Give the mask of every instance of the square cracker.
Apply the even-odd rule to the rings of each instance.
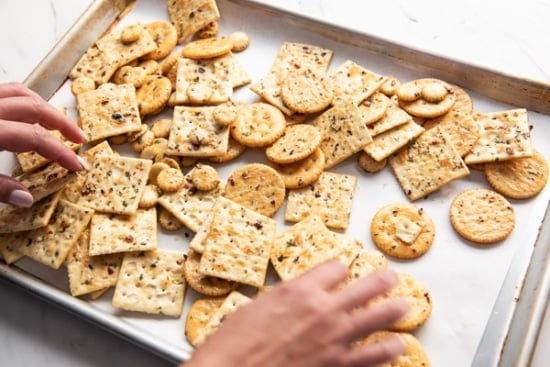
[[[161,249],[157,250],[125,253],[116,285],[112,302],[113,307],[131,311],[135,311],[153,314],[158,314],[175,317],[180,317],[182,312],[186,285],[183,274],[185,253]]]
[[[356,176],[330,172],[323,172],[317,182],[307,187],[293,190],[289,190],[284,219],[291,222],[298,222],[306,218],[312,213],[318,214],[328,228],[347,230],[351,213],[353,197],[357,182]]]
[[[411,119],[407,123],[400,125],[373,137],[373,141],[362,149],[376,161],[381,161],[388,157],[406,145],[415,138],[422,134],[425,130],[423,127],[417,124]]]
[[[284,42],[279,49],[274,61],[269,72],[252,85],[250,89],[271,104],[277,107],[287,115],[292,115],[294,112],[286,107],[280,95],[281,82],[291,70],[310,68],[315,71],[319,70],[323,71],[327,70],[333,55],[333,51],[325,48],[301,43],[289,42]]]
[[[7,206],[0,208],[0,233],[11,233],[30,230],[43,227],[47,225],[61,197],[61,191],[59,191],[35,203],[29,208],[16,207],[7,205]]]
[[[3,234],[0,234],[0,253],[2,257],[7,264],[12,264],[24,256],[22,255],[18,249],[23,246],[26,240],[27,231],[22,231],[24,232],[19,232]]]
[[[117,135],[138,131],[141,129],[141,123],[136,96],[135,87],[131,84],[124,84],[116,85],[111,83],[107,83],[94,90],[82,93],[77,96],[77,107],[79,114],[81,128],[91,142]]]
[[[455,148],[447,134],[440,126],[436,127],[428,130],[415,140],[389,159],[389,163],[408,198],[413,201],[423,197],[452,181],[470,174],[468,168]]]
[[[410,121],[413,118],[404,110],[403,110],[395,100],[384,96],[384,98],[388,98],[388,106],[385,113],[382,118],[375,122],[367,126],[370,134],[373,137],[382,133],[390,130],[398,126],[403,125]]]
[[[184,183],[180,189],[173,193],[165,193],[159,198],[158,203],[172,214],[190,230],[194,232],[198,231],[207,219],[216,201],[223,194],[224,186],[221,182],[215,189],[207,191],[197,190],[191,182],[191,176],[196,168],[192,168],[185,176]]]
[[[117,254],[94,256],[90,256],[88,250],[89,246],[90,234],[89,227],[82,234],[69,253],[65,262],[67,268],[70,291],[73,296],[78,296],[106,289],[115,285],[117,280],[123,256],[123,254]]]
[[[33,172],[25,173],[15,178],[30,191],[34,201],[38,201],[48,196],[69,184],[76,178],[76,172],[70,172],[56,162],[53,162]]]
[[[331,74],[331,78],[333,79],[335,91],[334,96],[334,104],[344,101],[352,101],[356,104],[360,103],[377,91],[379,87],[383,84],[386,78],[383,76],[366,69],[350,60],[347,60]]]
[[[204,242],[204,247],[199,266],[199,271],[203,274],[246,284],[257,287],[263,287],[269,261],[269,256],[273,238],[276,232],[276,222],[272,219],[240,205],[221,196],[216,202],[213,208],[213,217],[209,232]]]
[[[122,215],[102,213],[95,213],[91,221],[90,232],[89,255],[93,256],[124,252],[153,250],[157,248],[157,217],[156,206],[148,209],[139,209],[132,215]]]
[[[280,278],[285,281],[295,278],[317,265],[331,259],[336,259],[349,266],[360,251],[363,246],[360,242],[341,234],[329,230],[324,224],[321,218],[314,213],[291,227],[275,236],[270,257],[273,265]]]
[[[323,137],[320,146],[325,156],[325,169],[328,169],[343,161],[361,150],[372,141],[371,137],[366,126],[363,122],[361,113],[357,105],[351,102],[347,102],[336,105],[323,113],[311,123],[319,129]]]
[[[470,153],[466,155],[464,159],[467,164],[474,164],[508,160],[518,158],[532,156],[533,152],[527,110],[523,109],[508,110],[490,113],[479,113],[474,115],[475,121],[479,124],[480,130],[480,136]]]
[[[232,291],[225,299],[218,309],[212,314],[210,320],[206,324],[199,334],[196,339],[195,345],[198,346],[202,345],[208,337],[215,333],[221,326],[226,319],[241,307],[251,302],[251,299],[247,296],[237,291]]]
[[[142,159],[118,156],[114,155],[97,155],[91,165],[82,188],[81,195],[80,204],[90,207],[98,211],[106,213],[123,214],[130,215],[136,212],[142,194],[147,181],[152,164],[151,160]]]
[[[221,17],[215,0],[169,0],[167,4],[167,8],[170,20],[177,30],[178,38],[178,43],[181,43],[189,38],[198,31],[205,27],[211,22],[218,20]]]
[[[216,107],[192,107],[176,106],[174,109],[173,120],[168,140],[168,144],[166,154],[171,155],[194,157],[206,157],[222,155],[227,152],[228,148],[230,131],[228,126],[221,126],[214,120],[213,113]]]
[[[197,103],[197,101],[190,100],[187,94],[188,88],[192,87],[196,87],[209,92],[205,100],[199,102],[202,104],[219,104],[230,100],[233,95],[233,80],[232,76],[234,60],[231,54],[227,54],[215,58],[207,59],[199,59],[179,58],[177,68],[176,87],[173,100],[175,104]]]
[[[60,200],[49,222],[46,226],[28,232],[24,245],[19,249],[22,254],[28,257],[55,269],[57,269],[62,265],[71,249],[87,226],[93,214],[93,210],[64,200]]]

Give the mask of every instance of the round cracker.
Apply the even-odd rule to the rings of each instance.
[[[538,194],[545,187],[548,180],[548,172],[549,170],[547,162],[544,157],[539,151],[535,150],[531,157],[519,158],[511,160],[489,163],[485,163],[485,172],[488,182],[496,191],[505,196],[512,199],[528,199]]]
[[[247,147],[241,144],[234,139],[230,135],[228,145],[228,151],[223,154],[215,156],[211,156],[207,158],[210,162],[217,163],[225,163],[235,159],[245,152]]]
[[[407,332],[412,331],[425,324],[431,315],[432,307],[432,302],[429,289],[418,279],[410,274],[399,272],[398,274],[399,282],[397,286],[390,290],[387,296],[389,298],[400,298],[405,300],[409,306],[408,312],[400,319],[392,325],[391,329],[395,331]]]
[[[226,298],[222,296],[223,297],[203,297],[196,300],[191,306],[186,316],[185,331],[185,335],[190,344],[196,347],[198,346],[197,341],[202,334],[203,330],[214,314],[221,306]]]
[[[400,337],[405,346],[404,352],[390,362],[378,365],[381,367],[417,367],[421,366],[426,367],[432,366],[425,351],[421,343],[413,334],[406,332],[378,331],[371,334],[353,346],[358,347],[379,343],[381,341],[396,335]]]
[[[160,75],[148,75],[143,83],[136,91],[136,98],[138,103],[139,111],[141,116],[157,113],[165,107],[172,91],[172,85],[169,79]]]
[[[383,117],[386,112],[389,103],[389,99],[383,94],[379,92],[376,92],[360,104],[359,107],[363,121],[366,125],[371,124],[379,120]]]
[[[145,28],[151,35],[156,45],[156,49],[140,58],[144,60],[160,60],[167,56],[172,52],[176,45],[178,40],[177,31],[174,25],[167,21],[155,21],[145,24]]]
[[[300,161],[294,163],[282,165],[270,162],[270,166],[274,168],[281,176],[287,189],[299,189],[310,185],[316,182],[319,178],[324,170],[325,160],[324,153],[319,147],[308,157]]]
[[[281,88],[280,92],[283,103],[292,111],[304,114],[309,114],[321,111],[328,107],[332,102],[334,95],[334,90],[331,79],[326,72],[320,70],[316,71],[309,69],[299,69],[288,73],[281,83]]]
[[[240,31],[236,31],[229,34],[228,39],[232,42],[233,46],[231,50],[231,51],[235,52],[239,52],[243,51],[249,46],[250,42],[250,38],[248,34],[244,32]]]
[[[378,249],[385,254],[392,257],[402,259],[411,259],[419,257],[429,250],[435,238],[435,225],[429,216],[425,213],[423,209],[412,204],[404,203],[395,203],[386,205],[377,211],[371,221],[371,235],[374,242]],[[418,225],[418,232],[416,237],[409,243],[403,240],[403,236],[397,231],[411,231],[413,234],[415,229]]]
[[[267,103],[261,102],[257,102],[251,104],[239,106],[237,117],[233,122],[231,126],[231,134],[235,140],[244,145],[250,147],[264,147],[273,143],[284,133],[286,126],[286,121],[283,113],[275,107]]]
[[[513,230],[515,226],[515,213],[513,207],[503,196],[496,192],[488,189],[479,188],[465,191],[456,196],[452,202],[450,208],[450,215],[451,223],[453,227],[459,235],[473,242],[481,244],[488,244],[497,242],[506,238]]]
[[[360,168],[369,173],[375,173],[381,171],[387,164],[387,159],[383,159],[379,161],[377,161],[364,151],[359,154],[358,160],[358,164]]]
[[[200,164],[200,163],[195,166],[191,172],[191,182],[198,190],[203,191],[209,191],[215,189],[219,185],[221,181],[217,171],[214,167],[208,165]]]
[[[251,163],[238,168],[228,177],[224,195],[227,198],[247,208],[269,217],[273,216],[282,205],[284,201],[286,192],[284,181],[276,170],[267,165],[259,163]]]
[[[453,87],[441,80],[432,78],[422,78],[401,85],[396,94],[398,98],[399,105],[408,113],[414,116],[425,118],[433,118],[441,116],[448,112],[453,106],[456,100],[456,96]],[[437,89],[432,94],[428,89]],[[448,92],[444,96],[442,91]]]
[[[229,40],[225,38],[212,37],[212,38],[199,39],[188,43],[183,47],[181,52],[182,56],[187,58],[194,59],[206,59],[218,57],[230,52],[234,44]]]
[[[386,78],[385,82],[381,85],[379,89],[381,93],[385,94],[387,96],[392,96],[396,94],[397,90],[401,84],[401,81],[397,78],[393,76],[390,76]]]
[[[305,158],[312,154],[319,146],[322,139],[322,135],[318,128],[312,125],[306,124],[296,124],[286,127],[283,135],[272,144],[265,149],[266,157],[271,161],[280,164],[287,164],[296,162]]]
[[[193,250],[189,250],[184,264],[183,271],[184,277],[188,285],[193,289],[199,293],[208,296],[223,296],[228,294],[239,286],[239,283],[215,277],[203,275],[199,270],[201,254]]]
[[[158,222],[161,228],[165,230],[170,232],[177,231],[183,228],[184,224],[178,219],[168,210],[162,207],[158,211]]]

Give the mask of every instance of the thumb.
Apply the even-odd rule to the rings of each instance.
[[[11,177],[6,175],[0,174],[0,202],[2,202],[16,206],[28,208],[33,205],[33,198],[25,186],[18,181]]]

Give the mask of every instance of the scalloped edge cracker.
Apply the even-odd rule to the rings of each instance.
[[[71,249],[87,226],[92,217],[94,210],[64,200],[60,200],[47,225],[29,232],[26,237],[24,246],[19,249],[22,254],[32,259],[57,270],[62,265]]]
[[[410,200],[417,200],[439,189],[450,182],[468,175],[469,170],[452,143],[448,135],[439,125],[425,132],[413,142],[393,156],[389,159],[389,163],[393,170],[404,192]]]
[[[352,175],[329,172],[323,172],[316,183],[300,189],[289,190],[286,209],[284,215],[285,221],[294,222],[298,222],[306,218],[312,213],[319,215],[327,227],[335,229],[340,229],[344,230],[348,228],[353,202],[353,197],[357,183],[357,177]]]
[[[322,135],[322,139],[320,147],[325,156],[325,169],[328,169],[343,161],[367,146],[373,141],[364,122],[363,123],[361,111],[355,103],[351,102],[347,102],[336,105],[323,113],[311,123],[318,128]]]
[[[262,287],[265,281],[272,241],[276,231],[276,221],[272,219],[240,205],[221,196],[216,202],[213,208],[213,217],[209,232],[204,241],[204,248],[199,267],[199,271],[206,275],[213,276],[246,284],[256,287]]]
[[[197,107],[175,106],[173,114],[173,121],[168,140],[167,155],[173,155],[191,157],[205,157],[218,156],[226,153],[228,149],[230,132],[229,126],[222,126],[217,123],[213,116],[215,107]]]
[[[137,102],[135,88],[132,84],[122,84],[118,85],[110,83],[106,83],[97,89],[77,95],[77,107],[80,117],[79,122],[83,131],[91,142],[114,136],[141,130],[142,125]]]
[[[121,252],[142,251],[157,249],[157,215],[156,206],[148,209],[137,209],[135,213],[131,216],[102,213],[95,213],[91,221],[90,228],[90,240],[88,252],[92,256],[102,255]]]
[[[370,156],[377,161],[381,161],[386,158],[387,158],[414,139],[422,134],[425,130],[423,127],[417,124],[411,119],[407,123],[400,125],[373,137],[373,141],[363,149]]]
[[[185,260],[185,253],[161,249],[157,250],[125,253],[116,284],[112,302],[113,307],[125,310],[164,315],[179,318],[182,314],[186,285],[183,273],[183,264]]]
[[[112,155],[104,155],[100,154],[95,157],[91,165],[82,188],[82,193],[79,203],[101,212],[117,214],[125,214],[129,215],[136,212],[142,193],[147,182],[152,163],[150,160]]]

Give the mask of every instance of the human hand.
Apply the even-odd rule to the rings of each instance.
[[[211,336],[196,351],[185,367],[235,366],[244,367],[318,367],[370,366],[392,359],[404,351],[403,342],[397,337],[364,347],[352,347],[353,342],[376,331],[385,329],[405,314],[408,308],[406,301],[398,299],[389,299],[364,307],[368,301],[386,292],[397,283],[398,279],[395,273],[388,271],[379,271],[342,289],[338,287],[346,277],[348,270],[344,265],[336,261],[330,261],[315,268],[298,278],[278,285],[239,310],[227,319],[219,330]]]
[[[14,152],[35,151],[45,157],[57,162],[66,168],[72,171],[87,169],[87,164],[69,148],[47,132],[48,128],[58,130],[66,137],[76,143],[82,143],[86,141],[86,136],[74,122],[48,103],[37,94],[20,83],[14,82],[12,83],[0,83],[0,150],[6,150]],[[4,202],[19,206],[28,207],[32,205],[32,197],[26,188],[16,180],[7,175],[0,174],[0,202]]]

